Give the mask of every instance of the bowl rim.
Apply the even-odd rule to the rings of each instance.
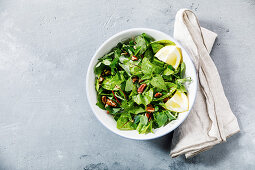
[[[86,93],[87,99],[91,108],[93,113],[99,122],[105,127],[113,133],[128,139],[139,140],[150,140],[158,138],[164,136],[173,131],[181,125],[190,113],[194,105],[196,99],[197,93],[198,83],[197,72],[195,68],[194,64],[190,56],[190,55],[184,47],[175,39],[171,36],[161,31],[155,29],[147,28],[130,28],[132,29],[127,29],[119,32],[113,35],[106,40],[99,46],[91,59],[90,58],[89,64],[86,75]],[[188,112],[183,119],[176,123],[174,127],[163,133],[159,135],[157,135],[147,138],[140,138],[130,137],[125,135],[121,133],[118,133],[112,130],[105,122],[101,121],[101,120],[95,112],[96,112],[92,106],[92,102],[91,104],[89,93],[90,95],[89,88],[89,78],[90,70],[94,70],[94,66],[92,61],[94,61],[96,57],[99,52],[104,46],[110,42],[115,38],[129,32],[134,32],[134,31],[156,32],[161,34],[174,40],[175,40],[176,45],[178,46],[188,54],[189,59],[190,59],[192,64],[191,68],[195,73],[195,79],[193,83],[194,83],[195,89],[194,87],[195,92],[194,96],[194,100]]]

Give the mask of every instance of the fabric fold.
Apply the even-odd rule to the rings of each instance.
[[[172,146],[170,155],[174,157],[185,154],[186,158],[193,156],[203,151],[210,149],[215,145],[226,140],[230,136],[240,131],[238,123],[236,118],[232,112],[228,101],[225,95],[218,71],[214,63],[209,54],[210,53],[216,38],[217,34],[200,26],[199,22],[196,16],[192,11],[185,9],[180,9],[176,15],[174,29],[174,38],[182,44],[189,53],[197,71],[198,81],[197,97],[193,107],[188,117],[179,128],[175,130],[173,137]]]

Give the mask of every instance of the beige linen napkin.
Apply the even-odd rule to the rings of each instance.
[[[215,145],[223,141],[227,138],[240,131],[239,126],[236,118],[232,112],[227,99],[225,95],[217,69],[209,54],[216,38],[217,34],[206,29],[200,27],[199,23],[195,15],[192,11],[186,9],[182,9],[177,12],[175,20],[174,32],[174,36],[185,48],[189,53],[197,70],[198,81],[199,80],[196,100],[192,110],[188,117],[179,128],[175,130],[173,137],[172,146],[170,156],[175,157],[185,153],[186,158],[193,156],[203,151],[210,149]]]

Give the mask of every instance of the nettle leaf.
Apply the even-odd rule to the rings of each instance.
[[[167,87],[164,80],[161,75],[156,75],[151,79],[150,83],[152,83],[150,84],[157,88],[164,90],[167,90]]]

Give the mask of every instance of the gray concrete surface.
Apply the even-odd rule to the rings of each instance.
[[[86,0],[0,0],[0,169],[20,170],[97,169],[158,169],[255,169],[255,111],[255,75],[255,0],[220,0],[204,1],[186,0],[182,1],[176,0],[171,1],[165,0],[156,1],[152,0],[127,1],[107,0],[90,1]],[[228,142],[216,146],[212,149],[188,160],[181,157],[173,159],[168,156],[171,142],[171,134],[155,140],[147,141],[137,141],[125,139],[114,134],[107,130],[97,121],[88,104],[85,89],[85,76],[89,61],[100,44],[112,35],[125,29],[136,27],[145,27],[157,29],[172,35],[175,12],[182,7],[193,9],[199,18],[202,26],[218,33],[218,38],[212,52],[212,57],[216,64],[222,79],[223,85],[233,111],[236,115],[240,124],[241,132],[230,138]]]

